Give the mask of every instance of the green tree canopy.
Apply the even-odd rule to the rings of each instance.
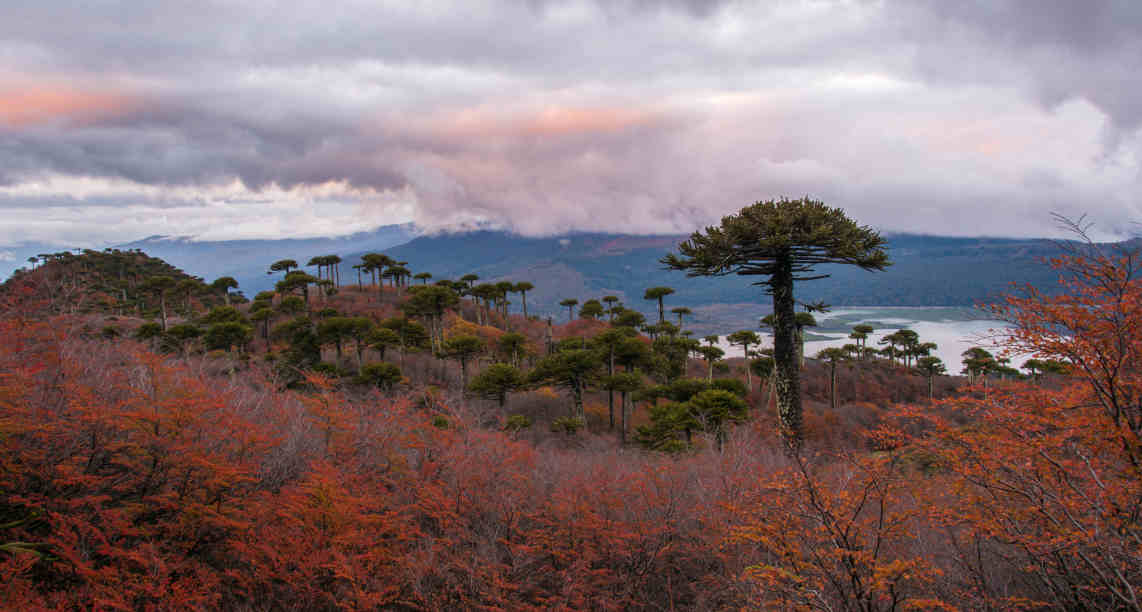
[[[868,270],[882,270],[889,265],[884,239],[869,227],[859,225],[847,217],[842,210],[807,199],[758,202],[722,219],[721,224],[694,233],[678,246],[678,254],[670,253],[660,260],[669,268],[686,272],[688,276],[721,276],[731,274],[762,277],[755,284],[763,287],[773,297],[774,327],[774,353],[781,433],[789,450],[796,453],[803,439],[799,367],[795,343],[795,313],[794,282],[824,278],[829,275],[815,272],[815,267],[822,264],[849,264]]]
[[[526,377],[514,366],[504,363],[495,363],[485,369],[474,377],[467,387],[470,392],[481,398],[496,401],[501,409],[504,409],[509,394],[522,388],[526,385]]]

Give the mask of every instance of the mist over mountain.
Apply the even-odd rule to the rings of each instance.
[[[276,278],[267,275],[267,269],[273,261],[286,258],[298,260],[303,266],[311,257],[329,254],[341,254],[374,250],[383,250],[408,241],[416,236],[416,229],[410,224],[384,226],[368,232],[361,232],[339,237],[306,239],[199,241],[184,237],[152,236],[141,240],[115,246],[120,249],[140,249],[149,255],[161,258],[193,275],[199,276],[209,281],[221,276],[232,276],[238,281],[240,290],[251,297],[259,291],[272,289]]]

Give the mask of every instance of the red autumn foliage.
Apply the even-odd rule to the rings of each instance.
[[[927,610],[938,609],[1138,609],[1142,581],[1142,439],[1142,310],[1142,288],[1134,277],[1135,254],[1073,256],[1055,262],[1069,283],[1065,294],[1049,298],[1030,290],[997,310],[1016,324],[1007,343],[1014,350],[1072,362],[1077,374],[1048,385],[1016,381],[928,405],[922,379],[902,372],[898,399],[924,398],[919,406],[849,403],[838,415],[809,404],[810,443],[804,456],[787,458],[764,417],[734,430],[722,454],[708,449],[673,458],[586,440],[577,445],[537,445],[507,433],[480,429],[478,415],[422,392],[400,399],[345,391],[314,375],[302,391],[282,391],[256,366],[237,376],[205,366],[204,358],[160,356],[136,341],[89,339],[69,316],[31,318],[11,307],[0,315],[0,597],[7,607],[33,609],[636,609]],[[893,385],[887,370],[851,380],[854,385]]]

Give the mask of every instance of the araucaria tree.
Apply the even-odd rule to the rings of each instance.
[[[670,253],[660,261],[669,268],[687,272],[687,276],[720,276],[732,274],[764,277],[753,284],[763,287],[773,297],[775,374],[781,433],[789,451],[796,452],[802,443],[802,410],[797,357],[794,286],[796,281],[826,278],[827,274],[814,273],[814,267],[820,264],[835,263],[855,265],[869,271],[882,270],[889,265],[884,239],[875,231],[848,218],[842,210],[807,199],[758,202],[724,218],[719,226],[696,232],[678,246],[679,254]]]

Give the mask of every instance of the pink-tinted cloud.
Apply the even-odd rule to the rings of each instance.
[[[118,92],[77,89],[54,85],[24,84],[19,86],[9,85],[0,85],[0,123],[16,128],[56,121],[82,122],[121,114],[136,108],[140,102],[135,98]]]

